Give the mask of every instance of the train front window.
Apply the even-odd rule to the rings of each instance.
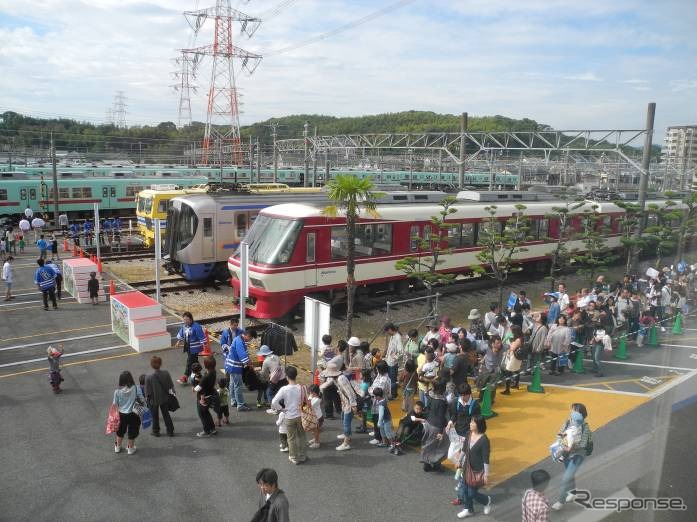
[[[193,208],[186,204],[182,204],[179,214],[177,224],[177,235],[175,247],[176,250],[181,250],[190,244],[194,237],[198,223],[198,219]]]
[[[289,262],[302,228],[302,221],[274,218],[261,215],[257,217],[246,235],[245,241],[249,246],[249,258],[250,262],[272,265],[285,264]]]

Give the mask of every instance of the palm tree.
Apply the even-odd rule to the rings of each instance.
[[[355,287],[355,248],[356,226],[362,210],[372,217],[378,217],[375,198],[381,195],[372,192],[374,185],[370,177],[362,179],[354,175],[343,175],[339,174],[327,184],[328,194],[329,199],[333,201],[333,204],[323,209],[322,213],[330,217],[336,217],[342,210],[346,217],[347,239],[347,254],[346,258],[347,280],[347,299],[346,338],[351,337],[352,327],[354,295]]]

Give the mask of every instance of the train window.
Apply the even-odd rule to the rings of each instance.
[[[176,236],[175,250],[181,250],[190,244],[194,237],[198,223],[198,219],[192,207],[186,204],[182,204],[177,225]]]
[[[69,199],[69,188],[65,187],[61,188],[59,188],[59,195],[60,199]]]
[[[646,227],[654,227],[658,225],[658,216],[655,214],[648,214],[646,217]]]
[[[212,218],[204,218],[203,221],[203,233],[204,237],[208,237],[209,238],[213,236]]]
[[[107,198],[109,194],[108,189],[108,187],[103,187],[102,190],[102,196],[103,198]],[[77,197],[75,195],[77,189],[73,189],[73,197]]]
[[[602,225],[601,226],[603,231],[610,231],[611,223],[611,216],[604,216],[601,221]]]
[[[454,224],[453,226],[449,227],[447,231],[448,237],[448,248],[459,248],[461,245],[461,231],[462,227],[461,224]]]
[[[316,258],[315,249],[316,237],[316,233],[307,233],[306,250],[306,262],[311,263],[315,262],[315,256]]]
[[[137,185],[133,185],[135,186],[127,186],[126,189],[126,196],[129,197],[133,197],[139,192],[143,189],[141,187]]]
[[[423,237],[425,241],[430,241],[431,239],[431,229],[430,225],[426,225],[428,226],[424,226],[423,233]]]
[[[251,262],[275,265],[288,263],[290,259],[303,226],[303,220],[291,220],[259,216],[250,230],[246,237],[246,241],[249,245],[249,256]]]
[[[160,213],[166,213],[169,201],[170,200],[164,199],[163,199],[159,201],[157,211]],[[149,202],[149,207],[151,210],[152,206],[152,199],[150,199]]]
[[[5,201],[8,199],[7,189],[0,189],[0,200]]]
[[[30,188],[29,191],[29,198],[32,200],[36,200],[37,193],[35,188]]]
[[[246,230],[247,220],[247,213],[239,212],[236,217],[236,234],[239,239],[243,238],[245,234]]]
[[[114,187],[110,187],[110,197],[116,197],[116,188]]]
[[[412,225],[410,228],[410,251],[415,253],[418,249],[420,240],[419,231],[419,225]]]
[[[538,223],[538,230],[537,239],[542,240],[546,240],[549,236],[549,219],[540,219]]]
[[[461,227],[461,247],[472,247],[476,245],[476,231],[477,223],[463,223]]]
[[[22,200],[26,200],[27,198],[27,190],[26,188],[22,188],[21,190],[20,188],[20,197]]]
[[[355,249],[357,256],[370,256],[390,254],[392,250],[392,224],[367,224],[365,225],[357,225],[355,243]]]

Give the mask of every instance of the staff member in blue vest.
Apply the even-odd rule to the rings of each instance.
[[[182,325],[177,335],[177,342],[175,346],[178,348],[182,348],[184,353],[187,353],[187,359],[184,373],[178,381],[181,384],[186,384],[191,373],[191,368],[192,364],[198,362],[198,354],[202,351],[205,340],[205,335],[203,330],[199,323],[194,322],[192,314],[188,311],[181,314],[185,325]]]
[[[43,298],[44,310],[48,311],[48,299],[50,298],[54,309],[58,308],[56,300],[55,287],[55,273],[51,268],[44,266],[44,260],[40,258],[36,261],[39,266],[35,273],[34,282],[38,285],[39,289],[42,293]]]
[[[58,300],[62,300],[62,286],[63,278],[62,273],[58,265],[52,260],[46,262],[44,266],[51,269],[55,273],[56,289],[56,295]]]
[[[225,370],[230,379],[230,393],[232,404],[237,406],[238,411],[250,411],[250,408],[245,404],[244,399],[243,390],[244,384],[242,379],[244,367],[247,366],[253,368],[247,349],[247,344],[251,339],[255,339],[258,335],[254,329],[244,330],[230,342],[230,337],[233,330],[229,329],[225,331],[221,337],[221,346],[224,351],[227,347],[227,354],[225,360]]]

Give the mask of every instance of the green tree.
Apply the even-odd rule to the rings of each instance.
[[[581,221],[582,227],[580,238],[583,244],[583,250],[577,250],[573,252],[573,261],[581,265],[578,271],[580,275],[587,277],[590,285],[594,284],[596,277],[599,273],[617,258],[608,247],[605,238],[609,231],[604,217],[598,211],[598,205],[594,204],[590,210],[584,211]]]
[[[492,278],[497,282],[499,307],[503,308],[503,287],[513,268],[519,264],[518,255],[527,251],[523,245],[529,238],[530,224],[523,211],[528,207],[519,203],[515,207],[516,211],[503,224],[498,214],[498,207],[493,205],[483,208],[489,215],[480,222],[479,239],[479,245],[482,249],[475,255],[480,263],[470,267],[473,272]]]
[[[408,256],[395,262],[396,269],[405,273],[408,278],[420,281],[426,289],[429,298],[433,295],[434,287],[440,284],[450,284],[455,278],[455,274],[439,273],[438,269],[444,262],[443,256],[453,253],[448,244],[449,231],[456,225],[446,222],[447,216],[457,213],[457,209],[451,206],[457,201],[454,197],[448,196],[440,202],[442,208],[437,215],[431,216],[429,233],[424,232],[423,237],[417,235],[412,237],[411,241],[416,242],[417,248],[417,254]],[[437,311],[433,309],[433,301],[429,299],[430,315],[436,315]]]
[[[644,230],[644,234],[647,244],[656,251],[655,266],[658,268],[666,255],[673,251],[677,245],[678,241],[678,233],[677,229],[673,227],[673,223],[678,223],[682,217],[682,212],[677,208],[677,204],[670,199],[665,201],[663,205],[651,204],[647,206],[648,225]]]
[[[351,338],[355,287],[355,247],[356,229],[361,211],[365,211],[369,216],[377,218],[379,216],[376,210],[376,199],[380,194],[372,192],[374,186],[371,178],[361,179],[354,175],[338,175],[327,184],[328,196],[333,204],[323,209],[322,213],[330,217],[337,217],[341,211],[346,216],[347,239],[347,255],[346,259],[347,279],[346,285],[347,289],[346,297],[347,305],[346,328],[346,337]]]
[[[625,273],[630,274],[633,262],[637,259],[646,245],[646,241],[644,237],[637,238],[635,234],[639,225],[642,214],[638,203],[621,201],[615,201],[614,203],[626,211],[619,223],[621,236],[620,241],[624,249],[625,263]]]
[[[566,245],[571,239],[572,231],[570,225],[571,219],[574,212],[583,206],[584,202],[581,196],[572,191],[563,190],[558,197],[564,201],[563,205],[552,207],[551,211],[545,217],[551,221],[556,221],[558,230],[557,238],[555,244],[554,250],[550,253],[550,271],[547,277],[550,281],[550,286],[553,293],[556,289],[556,281],[557,275],[564,271],[571,263],[572,257],[571,252]]]
[[[684,253],[686,248],[686,244],[688,237],[688,232],[692,231],[693,233],[697,228],[697,186],[696,190],[687,195],[682,201],[686,208],[682,209],[680,219],[680,224],[677,235],[677,241],[678,245],[675,262],[676,264],[683,260]]]

